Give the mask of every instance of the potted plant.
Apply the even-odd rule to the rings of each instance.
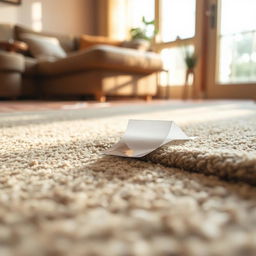
[[[185,51],[185,58],[184,58],[187,70],[192,70],[190,71],[194,70],[195,67],[197,63],[198,58],[197,57],[196,53],[193,51],[189,51],[187,48]]]
[[[193,80],[192,85],[193,87],[194,83],[194,77],[195,75],[194,70],[196,66],[198,59],[197,55],[196,55],[195,51],[192,51],[186,47],[184,52],[185,52],[184,60],[186,67],[186,72],[185,83],[183,93],[183,99],[187,99],[188,95],[188,90],[189,78],[191,75]]]
[[[143,23],[142,27],[131,28],[129,32],[130,32],[130,42],[135,45],[143,47],[143,50],[145,47],[147,51],[150,47],[152,42],[152,40],[157,33],[156,29],[155,28],[155,22],[154,20],[150,21],[146,21],[145,17],[143,15],[142,22]]]

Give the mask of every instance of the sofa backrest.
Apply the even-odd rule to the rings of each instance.
[[[10,24],[6,23],[0,23],[0,41],[7,41],[11,39],[23,41],[21,39],[21,34],[26,33],[28,33],[57,38],[60,42],[61,45],[66,52],[70,52],[78,50],[79,46],[79,38],[69,35],[64,35],[52,33],[44,32],[37,32],[31,29],[23,27],[24,26]]]
[[[8,40],[14,39],[14,25],[10,24],[0,23],[0,41],[10,41]]]
[[[31,29],[18,25],[17,25],[15,26],[14,27],[14,38],[21,41],[21,35],[24,34],[33,34],[50,37],[54,37],[58,39],[60,43],[60,44],[66,52],[70,52],[75,51],[78,49],[78,40],[76,37],[69,35],[62,35],[53,33],[43,32],[37,32]]]

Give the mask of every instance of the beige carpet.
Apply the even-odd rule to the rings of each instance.
[[[57,256],[61,255],[74,256],[88,255],[93,256],[176,256],[180,255],[211,256],[223,255],[228,256],[256,256],[256,151],[256,105],[251,102],[213,102],[209,103],[183,104],[178,106],[174,104],[133,108],[127,106],[122,109],[83,110],[1,114],[0,121],[0,256]],[[174,120],[191,136],[197,136],[196,140],[180,144],[172,143],[157,150],[141,160],[105,156],[100,153],[117,141],[124,131],[128,118],[161,119]]]

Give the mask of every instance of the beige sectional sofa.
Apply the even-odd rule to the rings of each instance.
[[[162,69],[162,61],[158,54],[120,47],[108,45],[98,45],[90,47],[84,50],[79,50],[79,38],[71,36],[45,33],[39,33],[16,25],[0,24],[0,41],[13,39],[26,42],[26,35],[49,37],[53,37],[57,39],[60,45],[65,52],[66,56],[57,58],[35,58],[35,56],[25,56],[32,53],[30,52],[23,55],[15,53],[0,52],[0,96],[28,96],[32,97],[45,96],[73,96],[94,95],[99,100],[104,100],[106,96],[110,95],[139,96],[151,96],[155,95],[157,90],[156,73]]]
[[[21,94],[22,80],[22,75],[21,75],[25,70],[25,66],[24,59],[22,55],[15,54],[11,54],[6,52],[1,52],[0,55],[0,97],[13,97],[17,96]]]

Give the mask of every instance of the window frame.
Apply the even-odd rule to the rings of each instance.
[[[154,51],[158,52],[158,53],[167,48],[174,48],[182,45],[183,46],[194,45],[195,52],[198,57],[198,61],[197,65],[195,69],[195,78],[193,88],[189,88],[192,90],[192,95],[196,98],[201,97],[201,95],[205,94],[205,89],[204,82],[205,78],[203,74],[205,67],[205,63],[204,52],[206,52],[205,45],[205,36],[204,38],[205,31],[203,25],[206,19],[204,14],[206,9],[206,4],[205,0],[196,0],[195,34],[194,37],[185,39],[178,39],[174,41],[166,42],[162,42],[158,34],[153,41],[153,47]],[[161,8],[162,0],[155,0],[155,24],[157,31],[161,34]],[[174,98],[181,98],[183,86],[177,85],[172,85],[170,90],[168,90],[170,93],[169,97]],[[160,84],[160,96],[164,95],[165,90]]]

